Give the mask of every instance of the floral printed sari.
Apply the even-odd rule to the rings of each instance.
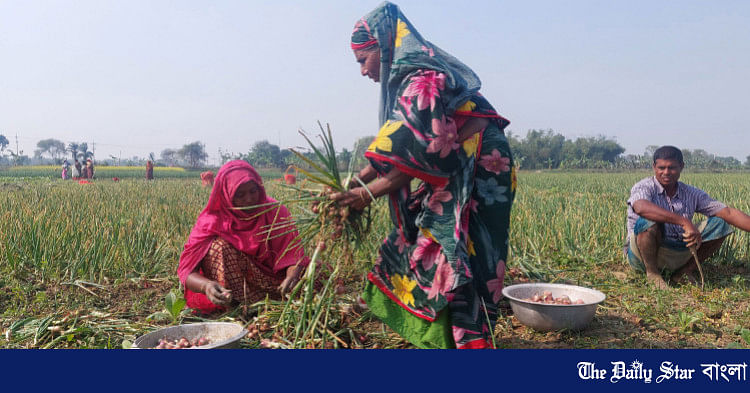
[[[380,176],[395,168],[422,181],[414,191],[409,185],[389,195],[390,208],[394,229],[383,242],[374,267],[368,275],[369,283],[363,296],[373,312],[403,337],[420,347],[493,348],[491,332],[497,317],[497,305],[501,297],[507,255],[510,212],[516,185],[511,153],[503,129],[510,123],[500,116],[479,92],[480,80],[468,67],[421,37],[395,5],[386,2],[356,23],[352,41],[353,47],[368,38],[376,40],[381,52],[381,129],[365,154]],[[487,118],[491,121],[484,129],[463,141],[459,141],[458,133],[462,125],[473,117]]]

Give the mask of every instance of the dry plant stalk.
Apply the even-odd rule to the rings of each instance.
[[[701,289],[703,292],[704,288],[704,276],[702,270],[702,268],[697,255],[696,248],[695,246],[690,246],[689,249],[694,259],[698,269],[700,275],[701,281]]]

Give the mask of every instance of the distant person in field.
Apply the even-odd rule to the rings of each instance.
[[[82,174],[82,167],[78,159],[75,159],[73,169],[73,179],[77,180],[81,178]]]
[[[146,167],[146,179],[149,180],[153,180],[153,169],[154,171],[153,163],[151,160],[147,160]]]
[[[70,179],[70,165],[66,158],[64,160],[62,166],[62,178],[63,180],[67,180]]]
[[[298,239],[298,232],[286,226],[267,232],[271,225],[282,225],[292,218],[284,205],[269,208],[267,204],[278,203],[275,199],[267,196],[261,178],[251,165],[241,160],[234,160],[227,163],[219,170],[206,207],[199,215],[181,255],[178,268],[179,279],[185,288],[186,306],[204,313],[222,311],[233,302],[256,302],[265,298],[280,299],[295,286],[309,261]],[[237,208],[258,206],[248,210],[238,210]]]
[[[212,187],[214,183],[214,173],[211,171],[205,171],[200,174],[201,179],[203,187]]]
[[[92,159],[90,159],[90,158],[86,160],[86,165],[84,169],[85,174],[84,178],[89,179],[94,179],[95,171]]]
[[[733,232],[732,225],[745,231],[750,231],[750,215],[712,199],[705,191],[678,181],[684,166],[682,152],[674,146],[662,146],[653,153],[653,166],[654,176],[641,180],[632,187],[627,210],[627,226],[628,238],[625,250],[629,263],[635,270],[646,273],[647,280],[661,290],[668,287],[662,275],[666,272],[671,272],[671,283],[697,283],[694,271],[698,268],[688,247],[696,246],[699,262],[705,261],[718,250],[728,235]],[[693,224],[692,219],[695,212],[700,213],[708,218],[697,226]]]

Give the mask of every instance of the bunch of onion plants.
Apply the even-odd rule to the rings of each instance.
[[[290,149],[307,167],[297,165],[295,169],[306,177],[301,183],[283,186],[291,189],[290,197],[282,198],[276,203],[251,206],[259,212],[248,219],[277,210],[281,204],[286,205],[299,204],[299,214],[289,220],[276,219],[262,232],[270,239],[298,230],[298,243],[292,244],[284,253],[301,245],[307,249],[314,248],[307,270],[283,302],[281,311],[273,314],[276,318],[274,337],[281,342],[265,342],[268,347],[309,348],[348,345],[339,336],[351,332],[340,328],[343,319],[336,286],[343,265],[352,262],[353,246],[361,242],[370,225],[370,210],[360,211],[350,211],[348,207],[339,207],[330,197],[331,193],[347,191],[351,182],[363,183],[354,173],[351,159],[346,173],[341,173],[330,127],[319,124],[321,132],[318,136],[323,145],[319,147],[300,129],[300,134],[306,139],[312,153],[310,157],[294,149]]]

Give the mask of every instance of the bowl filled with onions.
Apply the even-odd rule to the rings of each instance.
[[[606,298],[605,294],[595,289],[572,285],[552,283],[524,283],[505,287],[502,291],[503,295],[508,299],[515,316],[521,323],[538,331],[552,331],[565,329],[574,330],[583,330],[592,320],[598,307]]]
[[[196,323],[179,325],[160,329],[139,337],[135,340],[131,348],[136,349],[205,349],[238,348],[240,340],[249,332],[242,325],[228,322],[202,322]]]

